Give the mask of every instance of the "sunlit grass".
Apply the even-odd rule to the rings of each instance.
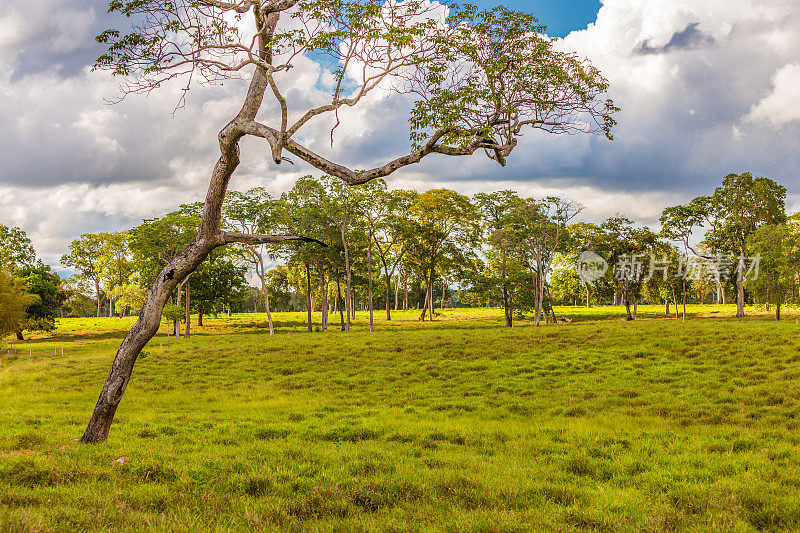
[[[502,312],[496,309],[446,310],[431,324],[417,321],[419,312],[397,313],[390,324],[376,311],[377,333],[366,332],[367,313],[358,312],[353,335],[342,334],[333,315],[329,334],[305,332],[305,313],[276,314],[277,335],[264,332],[265,315],[209,318],[203,328],[193,325],[194,337],[167,345],[166,325],[140,358],[106,445],[84,447],[71,439],[80,438],[120,340],[134,319],[75,319],[59,321],[59,330],[16,345],[17,354],[0,358],[0,531],[63,530],[256,530],[286,527],[293,529],[398,530],[743,530],[800,528],[800,433],[800,329],[792,312],[781,323],[751,308],[748,320],[733,320],[734,306],[689,306],[689,320],[665,319],[663,306],[641,306],[637,322],[625,322],[623,308],[560,308],[555,311],[576,321],[535,328],[523,319],[515,329],[502,328]]]

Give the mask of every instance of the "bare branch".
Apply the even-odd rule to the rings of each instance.
[[[240,13],[244,13],[250,10],[252,3],[251,1],[235,3],[218,0],[199,0],[198,4],[202,6],[214,7],[220,9],[228,11],[232,10]]]

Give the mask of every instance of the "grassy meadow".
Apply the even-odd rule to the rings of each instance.
[[[358,312],[353,334],[305,332],[304,314],[276,313],[276,336],[265,331],[265,314],[210,318],[202,328],[193,324],[193,338],[167,344],[165,326],[140,357],[106,444],[91,447],[78,443],[121,338],[133,319],[65,319],[54,332],[15,345],[16,354],[0,354],[0,531],[258,531],[276,529],[331,531],[719,531],[800,530],[800,328],[791,309],[780,323],[751,308],[747,319],[733,320],[734,306],[690,306],[687,322],[665,317],[663,306],[641,307],[636,322],[623,321],[623,307],[556,309],[576,321],[534,328],[524,320],[512,329],[502,328],[502,310],[444,310],[435,323],[418,323],[418,312],[398,313],[390,324],[376,311],[376,333],[366,332],[367,313]]]

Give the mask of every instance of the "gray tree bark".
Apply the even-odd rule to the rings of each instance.
[[[101,300],[100,285],[99,280],[95,274],[94,281],[95,286],[97,301],[97,312],[96,314],[97,318],[101,318]]]
[[[220,150],[220,155],[214,167],[205,201],[202,218],[197,234],[191,243],[168,262],[156,278],[147,296],[138,320],[128,333],[120,346],[81,441],[87,443],[103,442],[107,439],[114,416],[132,375],[133,368],[140,352],[158,330],[163,309],[169,296],[182,281],[195,270],[214,248],[233,242],[258,243],[269,243],[303,239],[296,236],[249,236],[224,232],[221,228],[221,207],[230,178],[239,164],[239,141],[247,132],[247,123],[253,122],[261,105],[268,81],[265,68],[258,67],[255,71],[242,107],[236,117],[221,130],[218,137]],[[266,24],[270,25],[273,32],[278,15],[270,15]]]
[[[351,321],[354,314],[353,303],[351,288],[351,272],[349,252],[349,247],[347,243],[344,227],[341,227],[341,234],[345,257],[346,281],[346,313],[347,317],[346,322],[346,327],[345,331],[349,333],[350,331]]]
[[[369,231],[368,238],[367,260],[368,266],[368,295],[369,317],[369,327],[370,333],[374,333],[374,312],[373,289],[372,253],[372,231]],[[388,302],[387,304],[387,315],[388,313]],[[388,293],[387,295],[387,303],[388,301]]]
[[[319,268],[320,279],[321,301],[322,321],[322,325],[321,327],[323,332],[328,332],[328,312],[327,289],[324,267],[322,261],[320,261]]]
[[[185,338],[191,338],[191,326],[190,303],[190,278],[187,278],[186,283],[185,311],[185,318],[186,322],[185,331]]]

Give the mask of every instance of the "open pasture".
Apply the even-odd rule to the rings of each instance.
[[[513,329],[501,328],[502,310],[445,310],[433,324],[417,322],[418,312],[398,313],[390,324],[376,311],[376,333],[365,331],[366,313],[358,313],[354,333],[306,333],[303,314],[276,314],[277,335],[269,337],[262,314],[207,319],[205,327],[193,326],[193,338],[166,345],[166,326],[141,355],[107,443],[93,447],[77,443],[130,319],[62,319],[56,332],[15,345],[18,354],[0,358],[0,531],[170,530],[363,530],[542,531],[797,530],[800,526],[800,385],[800,329],[791,310],[780,323],[749,309],[750,318],[733,320],[734,306],[691,306],[689,320],[665,319],[663,307],[641,307],[636,322],[622,321],[622,308],[560,308],[556,311],[577,321],[534,328],[523,320]]]

